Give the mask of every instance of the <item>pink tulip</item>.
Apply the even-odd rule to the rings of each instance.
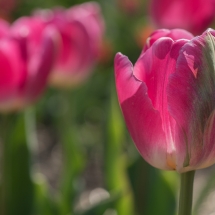
[[[36,17],[41,19],[47,25],[54,25],[58,31],[60,35],[61,44],[60,45],[58,57],[53,70],[51,74],[50,81],[52,85],[65,88],[73,86],[79,84],[88,78],[91,73],[95,63],[98,57],[100,45],[102,40],[102,36],[104,31],[104,26],[103,19],[101,16],[100,9],[98,4],[93,2],[89,2],[83,4],[72,7],[66,10],[61,8],[56,9],[51,11],[50,10],[46,11],[42,10],[36,12],[35,15]]]
[[[151,47],[154,42],[161,37],[169,37],[173,39],[173,40],[177,40],[182,38],[191,39],[193,38],[193,35],[185,30],[181,29],[174,29],[170,30],[166,29],[161,29],[154,31],[147,39],[143,51],[144,52],[150,47]]]
[[[215,16],[215,0],[172,0],[151,0],[150,10],[150,14],[154,23],[155,23],[156,27],[161,28],[182,28],[187,30],[195,34],[201,34],[210,25],[212,21]]]
[[[141,55],[134,67],[127,57],[118,52],[115,58],[115,74],[117,91],[120,105],[129,131],[139,152],[148,163],[158,168],[168,170],[175,170],[179,172],[184,172],[207,167],[215,163],[215,57],[215,30],[209,29],[200,36],[192,38],[183,31],[178,30],[179,38],[171,39],[171,31],[168,37],[160,37],[144,52]],[[158,30],[154,35],[161,33]]]
[[[41,33],[37,22],[26,18],[22,18],[18,20],[11,26],[10,31],[7,36],[3,37],[0,41],[0,63],[1,67],[0,80],[0,111],[12,111],[21,109],[35,101],[40,96],[46,85],[47,79],[53,65],[55,56],[55,31],[51,27],[46,29]],[[42,34],[39,37],[38,34]]]

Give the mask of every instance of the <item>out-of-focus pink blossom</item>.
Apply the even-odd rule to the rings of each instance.
[[[98,4],[94,2],[90,2],[72,7],[68,9],[57,8],[53,10],[40,10],[35,12],[35,16],[43,21],[45,25],[54,25],[58,31],[60,35],[60,41],[58,57],[56,61],[55,65],[50,77],[50,83],[54,86],[65,88],[72,87],[79,84],[88,78],[92,71],[95,63],[97,61],[104,31],[104,23],[103,19],[101,15],[100,8]]]
[[[201,33],[208,28],[215,16],[215,0],[172,0],[151,0],[150,4],[150,14],[157,28],[166,28],[170,29],[177,28],[182,28],[187,30],[191,32],[196,35]]]
[[[141,55],[134,67],[127,57],[118,52],[115,58],[115,72],[117,92],[122,111],[129,131],[134,141],[137,148],[146,161],[158,168],[168,170],[175,170],[179,172],[184,172],[207,167],[215,163],[215,60],[214,56],[215,50],[215,30],[209,29],[200,36],[191,38],[192,35],[178,29],[171,31],[162,30],[157,31],[152,35],[153,41]]]
[[[0,80],[0,110],[5,112],[19,110],[35,101],[40,95],[45,88],[48,77],[53,65],[56,53],[55,37],[56,33],[52,27],[44,29],[41,33],[40,28],[40,24],[35,20],[25,17],[16,21],[10,28],[7,35],[1,38],[0,43],[0,63],[1,67]]]

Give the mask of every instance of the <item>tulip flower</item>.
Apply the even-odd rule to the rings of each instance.
[[[166,170],[175,170],[181,173],[207,167],[215,163],[215,96],[214,98],[215,90],[215,30],[209,29],[200,36],[192,38],[192,35],[178,29],[171,31],[166,35],[166,30],[156,31],[148,40],[154,43],[149,42],[146,50],[142,52],[134,67],[127,57],[118,52],[115,58],[115,68],[116,86],[120,105],[129,131],[138,150],[145,160],[155,167]]]
[[[191,215],[192,211],[192,203],[193,183],[195,170],[207,167],[215,163],[215,146],[214,142],[215,138],[214,132],[215,126],[215,100],[214,96],[215,90],[215,64],[214,60],[215,46],[215,30],[209,29],[200,36],[194,37],[189,33],[183,30],[176,29],[171,31],[165,30],[159,30],[153,33],[149,39],[134,67],[127,57],[118,52],[115,58],[115,70],[116,86],[120,105],[129,131],[139,152],[148,163],[155,167],[166,170],[175,170],[181,174],[181,185],[178,211],[178,215]]]
[[[99,6],[96,2],[89,2],[83,4],[72,7],[66,10],[62,8],[57,8],[53,10],[40,10],[35,12],[35,16],[43,21],[45,25],[54,25],[59,33],[61,42],[60,43],[58,56],[54,67],[50,77],[50,83],[54,86],[66,88],[74,86],[79,84],[88,78],[92,71],[93,67],[95,63],[98,58],[99,50],[102,41],[102,37],[104,30],[104,25]]]
[[[172,1],[166,0],[151,0],[150,7],[150,13],[152,20],[157,28],[182,28],[187,30],[191,32],[196,35],[201,34],[210,25],[215,16],[215,1],[213,0],[171,0]]]
[[[42,31],[42,34],[38,29],[39,24],[27,18],[21,18],[12,25],[10,31],[7,36],[3,37],[0,41],[0,63],[1,67],[0,82],[0,110],[8,112],[9,111],[19,110],[35,101],[41,94],[44,89],[55,58],[55,32],[53,28],[48,28]],[[41,33],[42,36],[38,36],[37,32]]]

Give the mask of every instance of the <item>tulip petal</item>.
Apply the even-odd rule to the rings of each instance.
[[[27,39],[31,41],[32,50],[33,49],[37,48],[41,41],[41,35],[45,27],[44,23],[38,18],[36,17],[21,17],[15,21],[11,27],[11,35],[15,38],[19,40],[22,38],[29,38]]]
[[[174,29],[170,30],[166,29],[159,29],[155,31],[154,31],[147,40],[146,45],[144,47],[143,52],[144,52],[150,47],[151,47],[153,43],[157,40],[162,37],[168,37],[175,41],[181,39],[185,39],[189,40],[193,38],[194,36],[189,32],[185,30],[181,29]]]
[[[0,42],[0,62],[1,66],[0,81],[0,94],[1,106],[9,100],[13,98],[16,94],[25,77],[26,74],[24,70],[24,66],[22,62],[18,46],[14,41],[6,39],[2,39]]]
[[[84,81],[91,73],[91,69],[95,62],[95,57],[91,49],[90,36],[87,31],[83,24],[78,21],[74,20],[67,23],[67,27],[64,28],[60,33],[62,44],[60,47],[61,48],[58,56],[58,60],[55,66],[54,70],[51,74],[50,81],[53,85],[61,87],[69,87],[74,86],[79,83]]]
[[[175,42],[172,39],[163,37],[159,39],[140,57],[135,65],[134,74],[137,78],[145,83],[147,87],[148,91],[148,95],[152,102],[154,108],[159,111],[162,121],[162,127],[166,135],[167,145],[167,152],[170,157],[169,160],[175,165],[177,169],[180,168],[181,163],[176,161],[178,155],[178,151],[186,153],[186,148],[182,149],[178,148],[175,143],[177,137],[175,131],[175,121],[169,113],[167,99],[167,93],[166,91],[169,79],[169,77],[175,70],[176,61],[178,57],[181,48],[188,40],[179,40]]]
[[[119,53],[115,56],[115,74],[117,90],[119,100],[126,123],[129,131],[135,143],[137,148],[146,161],[152,165],[158,168],[165,169],[174,169],[174,166],[168,163],[167,152],[167,146],[165,134],[162,128],[162,123],[160,115],[158,111],[154,109],[151,101],[148,96],[146,84],[136,79],[133,74],[133,67],[131,63],[126,56]]]
[[[50,27],[48,27],[44,32],[42,37],[42,41],[39,50],[31,56],[31,59],[29,60],[28,67],[28,75],[26,83],[23,90],[24,90],[25,96],[27,103],[29,103],[33,101],[39,96],[46,86],[47,80],[53,66],[55,60],[56,54],[56,40],[58,35],[54,28]]]
[[[181,139],[183,139],[186,144],[186,155],[184,158],[184,170],[200,168],[208,163],[207,159],[211,154],[215,155],[214,146],[214,137],[212,134],[215,130],[213,113],[215,109],[215,39],[209,30],[201,36],[195,38],[183,46],[178,59],[177,62],[176,72],[171,77],[168,88],[168,95],[169,109],[171,114],[175,119],[178,125],[178,133]],[[206,136],[211,135],[213,136]]]

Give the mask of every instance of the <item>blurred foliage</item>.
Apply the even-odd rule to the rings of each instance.
[[[174,214],[176,205],[175,192],[174,193],[169,184],[165,178],[161,173],[161,171],[151,167],[148,163],[145,162],[142,158],[138,157],[137,160],[132,163],[128,170],[129,176],[134,194],[135,204],[137,214],[141,215],[142,214],[148,215],[153,214],[157,214],[157,213],[169,215]]]
[[[12,15],[14,19],[15,19],[22,16],[29,15],[31,14],[33,10],[40,8],[48,9],[54,7],[59,7],[57,6],[64,7],[71,7],[72,5],[79,4],[85,2],[84,0],[60,0],[62,1],[56,0],[45,0],[47,1],[39,0],[35,1],[31,0],[18,0],[18,6]]]

